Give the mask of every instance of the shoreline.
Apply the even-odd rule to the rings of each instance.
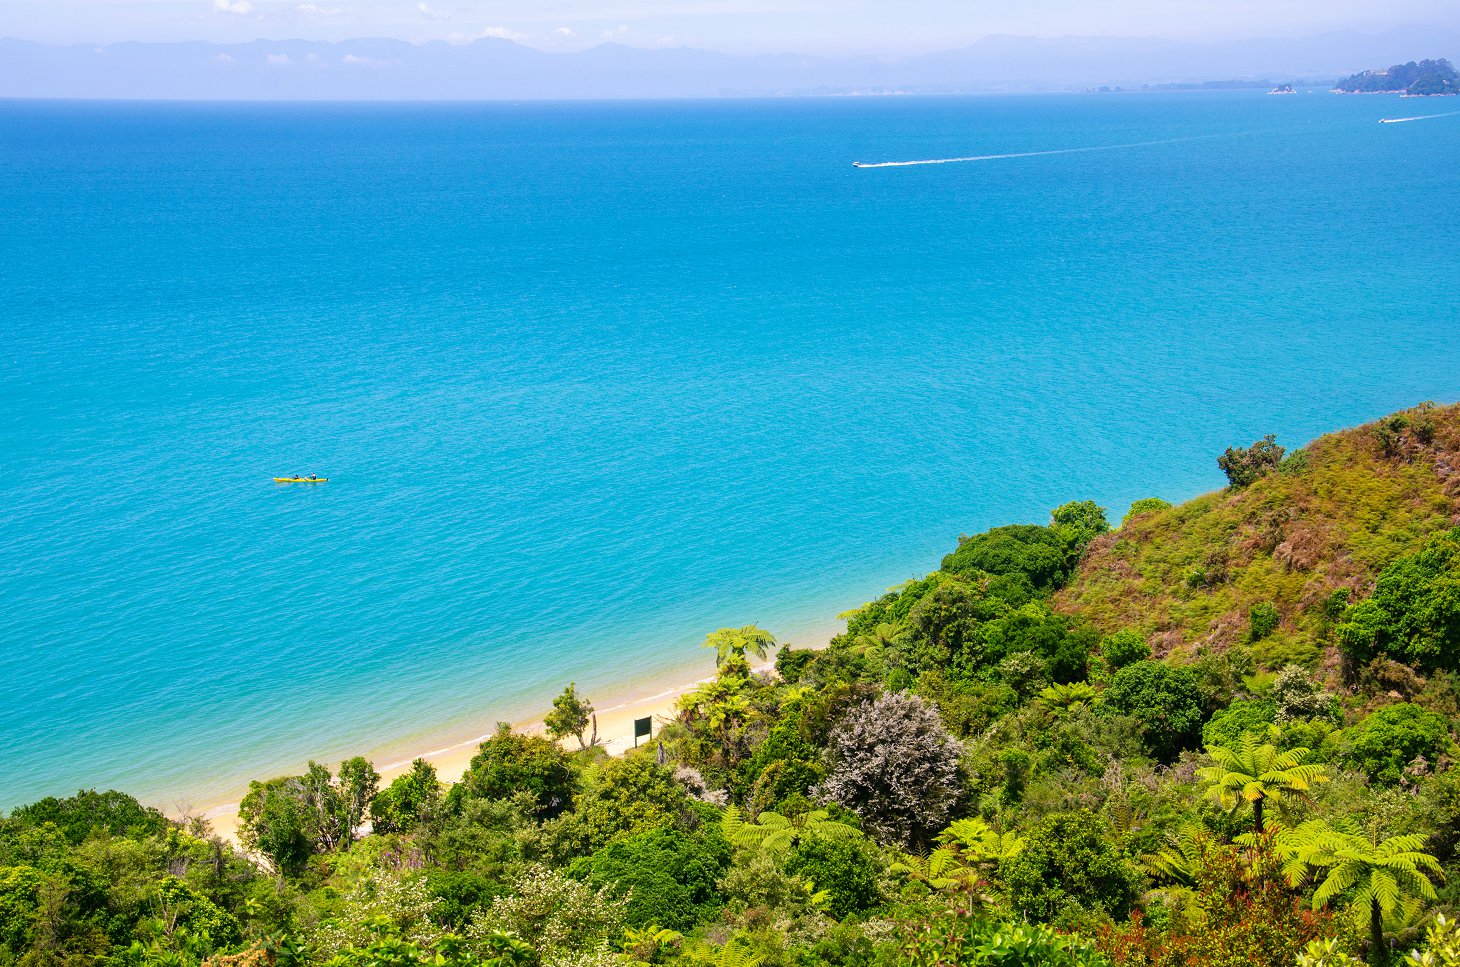
[[[611,755],[620,755],[634,746],[633,721],[647,716],[654,720],[650,741],[657,736],[660,727],[674,718],[678,699],[698,686],[715,678],[714,673],[686,682],[676,668],[661,674],[609,693],[605,696],[606,706],[596,709],[599,745]],[[435,767],[442,782],[450,784],[459,781],[482,743],[496,732],[495,728],[475,738],[455,741],[440,746],[441,739],[429,743],[432,749],[375,766],[381,777],[381,788],[408,770],[416,759],[424,759]],[[237,845],[238,811],[242,796],[241,792],[227,801],[187,810],[186,814],[207,820],[213,834]],[[513,730],[541,735],[544,731],[543,718],[552,701],[548,698],[542,714],[512,723]],[[818,632],[809,642],[790,645],[802,649],[820,649],[828,645],[831,635]],[[775,668],[773,658],[752,666],[752,671],[761,672]],[[571,737],[559,744],[569,751],[577,751],[577,741]],[[164,813],[178,819],[176,810],[163,809]],[[591,702],[594,696],[583,694]]]

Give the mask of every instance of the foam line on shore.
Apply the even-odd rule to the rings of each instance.
[[[1216,138],[1236,136],[1227,134],[1211,134],[1149,141],[1034,151],[934,159],[864,163],[859,162],[854,165],[860,168],[879,168],[950,164],[1094,152],[1164,145]]]

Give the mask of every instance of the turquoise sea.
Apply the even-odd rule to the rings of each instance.
[[[1044,517],[1063,500],[1092,497],[1118,515],[1139,496],[1187,497],[1220,485],[1216,453],[1274,431],[1286,445],[1423,400],[1460,397],[1460,115],[1379,126],[1378,117],[1441,113],[1450,101],[1240,94],[387,106],[0,103],[0,808],[86,786],[124,788],[160,804],[205,803],[312,758],[414,751],[534,713],[570,678],[600,697],[654,677],[708,672],[698,641],[719,625],[758,622],[794,642],[826,635],[837,613],[934,566],[962,532]],[[850,164],[1126,145],[1130,148],[862,170]],[[293,472],[328,474],[327,486],[275,486],[270,477]]]

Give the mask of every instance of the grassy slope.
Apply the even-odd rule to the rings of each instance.
[[[1349,588],[1355,600],[1368,593],[1378,572],[1393,558],[1416,550],[1429,534],[1460,523],[1460,408],[1460,404],[1429,410],[1436,432],[1427,445],[1412,428],[1401,431],[1387,456],[1378,422],[1325,436],[1306,446],[1307,469],[1269,474],[1246,490],[1213,492],[1172,508],[1142,514],[1092,545],[1071,583],[1055,597],[1056,609],[1085,615],[1105,632],[1131,626],[1147,634],[1157,654],[1191,650],[1203,644],[1226,645],[1245,639],[1251,606],[1270,600],[1283,617],[1278,632],[1253,647],[1258,660],[1271,668],[1290,660],[1311,663],[1323,653],[1323,604],[1335,589]]]

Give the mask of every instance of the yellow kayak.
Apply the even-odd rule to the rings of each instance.
[[[319,483],[328,482],[329,478],[319,477],[273,477],[274,483]]]

